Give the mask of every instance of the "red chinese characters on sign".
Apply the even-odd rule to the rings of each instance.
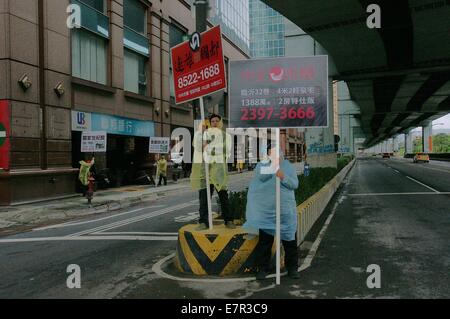
[[[0,100],[0,169],[8,171],[10,167],[10,119],[9,104],[7,100]]]
[[[173,77],[175,92],[175,100],[177,104],[183,103],[212,93],[226,88],[226,82],[220,25],[208,30],[201,34],[200,48],[196,51],[192,51],[189,40],[171,49]]]

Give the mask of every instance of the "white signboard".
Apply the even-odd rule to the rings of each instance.
[[[149,153],[162,154],[167,154],[169,153],[170,139],[171,138],[159,137],[150,137]]]
[[[97,132],[82,132],[81,143],[81,152],[85,153],[100,152],[106,152],[107,148],[107,134],[108,133],[99,131]]]

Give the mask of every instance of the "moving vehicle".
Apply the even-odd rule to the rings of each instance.
[[[428,154],[426,153],[416,153],[414,156],[413,161],[414,163],[423,162],[429,163],[429,161],[430,159]]]

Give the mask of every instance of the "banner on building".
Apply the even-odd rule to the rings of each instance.
[[[84,153],[90,153],[95,152],[93,153],[102,152],[106,152],[107,148],[107,133],[105,132],[89,132],[85,131],[87,132],[82,132],[81,143],[81,152]]]
[[[5,100],[0,100],[0,169],[8,171],[10,168],[10,119],[9,102]]]
[[[230,77],[229,94],[230,98],[229,119],[229,127],[240,128],[287,128],[310,127],[325,127],[329,126],[328,115],[328,56],[312,56],[310,57],[293,57],[235,61],[230,61]]]
[[[171,57],[175,95],[175,100],[177,104],[183,103],[212,93],[226,88],[226,77],[224,60],[222,46],[221,30],[219,25],[199,35],[198,33],[194,34],[191,39],[171,48]]]
[[[170,142],[170,138],[158,137],[152,137],[151,139],[150,137],[149,149],[149,153],[160,154],[168,154],[169,152]]]

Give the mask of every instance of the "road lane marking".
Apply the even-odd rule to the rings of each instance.
[[[330,214],[324,224],[321,230],[309,251],[308,254],[301,265],[298,269],[299,272],[304,270],[310,267],[313,260],[316,254],[320,244],[324,237],[327,229],[331,221],[331,220],[335,214],[336,210],[339,205],[339,201],[337,201],[334,206]]]
[[[399,171],[393,168],[393,169],[395,172],[400,173]]]
[[[178,233],[158,232],[97,232],[93,233],[90,234],[94,235],[134,235],[138,236],[139,235],[158,236],[178,236]]]
[[[371,193],[351,194],[347,194],[350,196],[388,196],[407,195],[450,195],[450,192],[437,192],[439,193],[433,192],[406,192],[402,193]]]
[[[194,205],[189,202],[188,203],[178,204],[180,205],[173,206],[157,211],[138,216],[119,221],[89,229],[68,235],[65,237],[71,237],[80,236],[88,234],[95,232],[105,231],[123,226],[129,225],[129,224],[141,221],[155,217],[165,214],[170,213]]]
[[[422,183],[411,177],[407,176],[405,176],[409,179],[429,189],[437,193],[438,193],[440,192],[431,187]]]
[[[0,239],[0,243],[21,243],[30,242],[53,241],[91,241],[114,240],[141,241],[177,241],[179,236],[89,236],[71,237],[67,237],[63,236],[61,237],[39,237],[29,238],[7,239]]]
[[[36,231],[52,229],[57,228],[67,227],[81,225],[89,223],[92,223],[121,216],[124,215],[134,213],[143,210],[153,208],[159,208],[167,206],[165,205],[157,205],[155,206],[141,208],[121,213],[92,220],[77,222],[68,222],[61,224],[47,226],[33,229],[32,231]]]

